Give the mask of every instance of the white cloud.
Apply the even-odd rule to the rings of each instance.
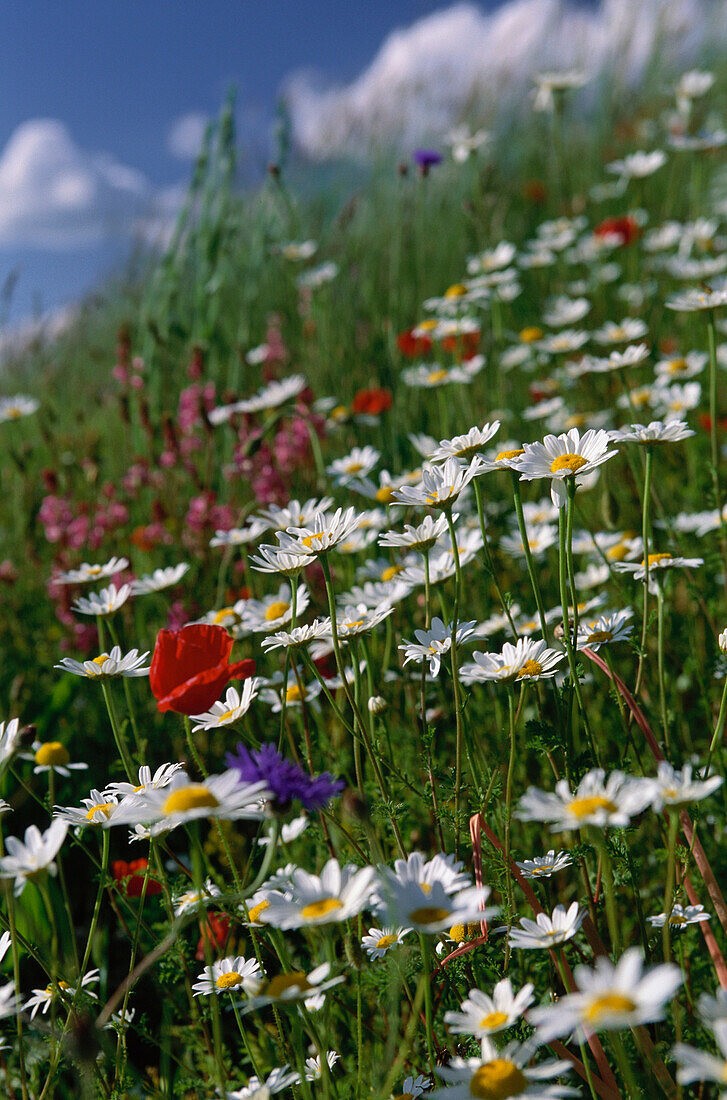
[[[151,188],[142,173],[121,164],[107,153],[89,153],[77,146],[64,122],[50,119],[34,119],[17,126],[0,156],[0,247],[33,247],[56,249],[84,247],[133,235],[139,218],[146,213],[152,197]]]
[[[368,152],[372,142],[398,142],[407,147],[440,137],[463,117],[474,114],[490,125],[531,104],[532,78],[536,72],[573,67],[585,67],[595,84],[599,76],[608,71],[626,88],[638,86],[656,52],[665,68],[689,65],[701,45],[721,27],[721,40],[727,38],[727,0],[602,0],[596,9],[584,9],[567,0],[510,0],[487,15],[473,3],[460,3],[426,17],[388,37],[367,69],[348,86],[322,90],[309,74],[299,74],[288,81],[287,94],[296,141],[304,153],[315,158]]]
[[[167,136],[167,147],[170,153],[175,157],[182,160],[195,160],[199,153],[206,130],[210,120],[208,116],[200,112],[193,112],[183,115],[174,121]]]

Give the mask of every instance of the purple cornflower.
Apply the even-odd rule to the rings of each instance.
[[[243,782],[253,782],[264,780],[273,797],[272,801],[278,810],[284,810],[296,799],[305,809],[313,811],[320,810],[345,787],[345,782],[325,772],[315,776],[310,775],[296,763],[283,757],[272,743],[263,744],[260,748],[251,750],[238,742],[236,753],[227,753],[226,762],[229,768],[235,769]]]
[[[419,169],[422,175],[427,175],[430,168],[442,162],[442,155],[435,150],[422,148],[414,151],[413,158]]]

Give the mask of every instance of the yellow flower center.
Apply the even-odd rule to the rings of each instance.
[[[217,722],[221,724],[232,720],[236,713],[237,708],[233,708],[224,712],[217,718]]]
[[[391,580],[401,572],[404,566],[399,565],[393,565],[384,569],[381,575],[381,579],[383,582],[387,582]]]
[[[521,679],[525,677],[539,676],[542,671],[542,665],[537,661],[529,658],[523,665],[517,673],[517,679]]]
[[[574,474],[587,464],[587,460],[581,455],[573,453],[567,453],[556,458],[551,464],[551,472],[558,473],[565,471],[567,476]]]
[[[614,326],[610,331],[610,339],[614,341],[618,341],[622,340],[626,338],[626,334],[624,329],[619,326]]]
[[[409,914],[411,921],[416,924],[425,925],[437,923],[445,920],[449,914],[449,910],[439,907],[429,907],[425,906],[416,909]]]
[[[376,943],[376,947],[380,949],[386,949],[396,942],[397,937],[392,934],[386,934],[379,938]]]
[[[581,414],[575,413],[566,418],[566,428],[580,427],[586,422],[586,415],[581,413]]]
[[[610,814],[618,812],[618,806],[611,800],[603,796],[594,795],[594,796],[573,799],[567,806],[568,811],[579,820],[585,819],[599,810],[603,810]]]
[[[291,684],[286,691],[286,703],[299,702],[307,696],[304,688],[303,689],[299,688],[297,684]]]
[[[528,1083],[527,1079],[521,1071],[510,1061],[504,1058],[498,1058],[480,1067],[474,1074],[470,1081],[469,1086],[470,1095],[478,1100],[507,1100],[511,1097],[519,1096],[525,1089]]]
[[[362,463],[358,462],[350,462],[346,468],[346,472],[350,474],[360,472],[364,467]]]
[[[237,618],[234,607],[225,607],[216,612],[213,617],[213,625],[219,625],[229,618]]]
[[[445,379],[448,375],[448,371],[444,369],[440,369],[429,373],[427,377],[427,382],[431,384],[435,384]]]
[[[462,458],[469,458],[478,453],[481,449],[481,444],[477,443],[462,448],[455,452],[455,456]]]
[[[623,541],[622,541],[617,543],[606,551],[606,557],[612,561],[621,561],[625,559],[629,550]]]
[[[677,358],[669,361],[666,365],[666,369],[668,373],[673,374],[681,373],[687,369],[687,361],[683,358]]]
[[[481,927],[479,923],[473,922],[469,922],[466,924],[462,923],[452,926],[449,930],[449,938],[458,944],[465,943],[468,939],[478,937],[481,933]]]
[[[96,565],[87,567],[87,573],[94,576],[99,575],[102,571],[102,566]]]
[[[68,764],[70,757],[66,748],[59,741],[53,741],[41,745],[35,753],[35,763],[42,766],[62,766]]]
[[[434,319],[426,319],[418,324],[417,327],[420,330],[427,331],[431,331],[435,329],[438,322]]]
[[[331,410],[330,415],[331,420],[343,420],[347,418],[349,414],[348,408],[344,406],[338,406]]]
[[[110,659],[109,654],[104,653],[94,658],[92,663],[96,665],[101,668],[106,661]]]
[[[648,555],[648,563],[649,567],[657,565],[663,561],[672,559],[672,555],[667,552],[662,552],[658,553],[655,553]],[[643,559],[640,566],[645,567],[646,562]]]
[[[322,898],[303,907],[301,911],[301,915],[304,919],[313,921],[321,919],[341,908],[342,903],[338,899],[331,897],[326,898]]]
[[[256,923],[261,913],[268,908],[270,904],[267,899],[264,899],[248,910],[250,923]]]
[[[163,813],[168,814],[184,813],[194,810],[206,808],[217,808],[220,804],[216,797],[202,784],[191,784],[178,789],[168,796],[163,807]]]
[[[481,1018],[479,1025],[481,1028],[490,1029],[501,1028],[507,1021],[509,1016],[505,1013],[500,1011],[494,1011]]]
[[[616,992],[604,994],[590,1002],[584,1013],[586,1021],[596,1024],[606,1017],[616,1014],[625,1014],[633,1012],[636,1008],[636,1002],[626,995]]]
[[[239,985],[243,980],[242,975],[233,971],[221,974],[216,979],[215,984],[218,989],[225,990],[233,988]]]
[[[346,630],[353,630],[357,628],[362,626],[365,620],[363,619],[353,621],[348,621],[341,624],[342,628]]]
[[[5,408],[5,416],[8,418],[18,418],[22,415],[19,407],[15,406],[10,406]]]
[[[273,998],[279,998],[287,991],[291,989],[296,988],[304,992],[312,988],[303,972],[291,972],[277,975],[271,979],[264,988],[264,995]]]
[[[432,888],[431,884],[427,882],[423,881],[418,883],[420,890],[427,896],[431,895]]]
[[[524,449],[511,449],[509,450],[503,450],[497,454],[495,460],[496,462],[500,461],[509,460],[524,453]]]
[[[569,337],[563,336],[558,336],[553,339],[551,343],[551,350],[556,352],[561,351],[568,351],[571,347],[571,341]]]
[[[635,406],[639,407],[648,404],[651,396],[650,390],[640,390],[638,391],[632,391],[630,394],[631,403]]]
[[[275,601],[269,605],[265,613],[265,620],[269,622],[277,620],[281,618],[287,613],[291,605],[284,601]]]
[[[450,298],[461,297],[467,293],[467,289],[463,284],[460,283],[451,285],[445,292],[444,298]]]
[[[521,342],[527,343],[531,343],[541,339],[543,335],[543,330],[536,326],[527,326],[520,331],[519,336]]]
[[[302,544],[310,549],[314,549],[313,545],[314,541],[318,541],[318,546],[315,548],[320,548],[322,541],[326,536],[325,532],[314,534],[302,538]]]
[[[672,913],[669,918],[670,925],[683,925],[687,923],[687,921],[683,914],[679,913]]]
[[[107,818],[109,818],[115,807],[116,803],[108,802],[106,803],[96,804],[90,807],[86,812],[86,819],[92,823],[95,819],[98,814]]]
[[[379,503],[389,503],[392,498],[394,490],[393,486],[389,485],[382,486],[376,491],[375,498]]]
[[[613,632],[609,630],[596,630],[589,634],[586,640],[588,644],[603,643],[612,640],[613,636]]]

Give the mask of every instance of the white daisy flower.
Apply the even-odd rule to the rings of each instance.
[[[593,333],[593,340],[602,345],[626,342],[639,339],[647,334],[648,328],[643,320],[636,318],[628,317],[617,323],[608,321],[600,328]],[[639,345],[640,349],[646,345]]]
[[[473,131],[465,124],[461,124],[447,134],[445,140],[451,147],[452,158],[457,163],[463,163],[468,160],[471,155],[479,149],[488,146],[492,139],[491,133],[484,129]]]
[[[486,1036],[481,1039],[481,1056],[467,1058],[453,1057],[447,1066],[437,1068],[436,1072],[446,1083],[429,1094],[433,1100],[471,1100],[476,1097],[514,1099],[520,1097],[536,1100],[556,1100],[556,1098],[577,1095],[577,1091],[568,1086],[547,1083],[571,1070],[571,1062],[548,1060],[528,1068],[535,1049],[533,1042],[512,1043],[500,1050]]]
[[[559,665],[565,658],[565,653],[549,649],[543,640],[535,641],[529,638],[518,638],[515,645],[505,641],[501,653],[487,653],[476,651],[473,655],[473,662],[462,666],[460,672],[463,683],[474,683],[492,680],[506,682],[516,680],[550,678],[557,674]]]
[[[292,820],[281,824],[278,839],[278,844],[287,844],[298,838],[306,829],[310,822],[307,816],[304,814]],[[272,825],[267,834],[258,838],[257,844],[261,846],[268,846],[272,841],[274,829]]]
[[[280,648],[295,648],[306,645],[312,642],[331,638],[331,621],[329,617],[321,620],[316,619],[313,623],[296,627],[290,631],[279,631],[263,639],[260,646],[267,652]]]
[[[501,241],[494,249],[486,250],[475,256],[469,257],[467,261],[467,272],[471,275],[476,275],[482,273],[487,273],[508,267],[516,257],[517,250],[515,245],[507,241]]]
[[[688,354],[658,361],[655,366],[655,372],[658,384],[670,380],[684,380],[694,377],[703,371],[708,361],[707,353],[689,352]]]
[[[363,447],[354,447],[348,455],[340,459],[335,460],[325,469],[329,476],[340,486],[345,486],[353,478],[367,477],[377,464],[381,457],[381,452],[368,444]]]
[[[648,571],[651,578],[658,571],[666,570],[674,568],[696,568],[704,564],[703,558],[687,558],[675,556],[668,552],[655,552],[648,555]],[[631,574],[635,580],[644,580],[646,573],[646,563],[643,559],[641,562],[616,562],[613,567],[617,571]]]
[[[405,548],[409,550],[424,553],[431,549],[446,533],[448,529],[447,518],[443,513],[435,518],[428,513],[421,523],[415,526],[405,523],[403,532],[389,531],[378,536],[378,544],[383,547]],[[459,518],[457,514],[452,514],[454,523]]]
[[[447,892],[440,881],[421,884],[407,880],[403,881],[386,867],[381,874],[380,894],[383,899],[382,914],[386,924],[404,926],[422,933],[435,934],[455,925],[490,919],[498,910],[492,907],[486,909],[485,904],[491,892],[489,887],[468,887],[453,894]]]
[[[708,1027],[712,1028],[715,1023],[722,1021],[727,1022],[727,989],[718,987],[715,992],[714,996],[704,993],[700,994],[698,1001],[698,1010],[700,1018]]]
[[[656,411],[662,413],[667,423],[671,420],[681,420],[685,412],[689,412],[698,407],[701,401],[702,390],[700,382],[689,382],[684,384],[674,384],[667,386],[655,386],[652,392],[652,404]]]
[[[586,915],[586,911],[579,908],[578,902],[574,902],[566,909],[561,905],[556,906],[551,917],[544,912],[537,914],[535,922],[528,918],[521,918],[520,925],[510,928],[509,943],[513,948],[534,949],[549,949],[555,945],[564,943],[576,935]]]
[[[131,594],[131,586],[125,583],[118,590],[114,584],[110,584],[107,588],[102,589],[99,593],[92,593],[87,597],[78,597],[72,606],[75,611],[81,614],[93,616],[107,616],[117,611],[127,600]]]
[[[691,1084],[698,1081],[714,1082],[720,1085],[727,1085],[727,1021],[720,1020],[714,1023],[712,1030],[719,1052],[718,1056],[682,1043],[676,1044],[671,1053],[678,1065],[677,1080],[679,1084]],[[720,1100],[724,1100],[726,1094],[724,1091],[719,1094]]]
[[[36,775],[52,771],[68,778],[73,770],[84,770],[88,768],[88,764],[83,762],[70,763],[70,755],[66,747],[59,741],[42,742],[35,740],[31,747],[33,752],[20,754],[21,758],[33,761],[35,765],[33,770]]]
[[[208,877],[204,882],[202,890],[192,889],[173,895],[174,916],[178,917],[188,912],[196,909],[202,904],[206,905],[221,895],[220,889]]]
[[[557,853],[554,849],[550,849],[545,856],[534,857],[533,859],[520,862],[516,861],[516,865],[525,879],[533,879],[548,878],[556,872],[572,865],[572,858],[568,852],[562,851]]]
[[[17,751],[20,741],[20,734],[21,730],[18,717],[4,722],[0,722],[0,767],[10,760]]]
[[[533,109],[537,112],[553,111],[557,101],[568,91],[579,89],[588,82],[589,76],[581,70],[571,69],[569,70],[540,72],[533,77],[536,84],[536,90],[533,105]],[[454,1096],[449,1099],[454,1100]]]
[[[15,395],[14,397],[0,398],[0,422],[19,419],[32,414],[39,408],[39,401],[32,397],[24,395]]]
[[[196,715],[191,715],[191,720],[197,723],[193,728],[193,732],[218,728],[236,723],[248,710],[253,700],[257,697],[259,680],[255,678],[249,678],[243,682],[241,693],[234,687],[227,688],[224,700],[214,703],[208,712]]]
[[[727,287],[718,289],[704,290],[692,288],[684,292],[678,293],[667,299],[665,303],[666,307],[677,312],[692,312],[717,309],[727,304]]]
[[[541,525],[537,527],[530,527],[528,531],[528,538],[527,547],[534,557],[541,557],[557,542],[558,536],[557,527],[550,525]],[[512,557],[525,557],[526,549],[520,534],[518,532],[502,536],[499,544],[502,549]]]
[[[594,769],[584,776],[573,794],[567,780],[558,780],[553,793],[545,792],[531,786],[520,800],[515,816],[521,819],[550,822],[552,831],[566,831],[592,825],[599,828],[610,827],[624,827],[649,804],[653,795],[652,781],[632,778],[619,771],[612,772],[607,778],[603,769]]]
[[[615,643],[628,639],[633,630],[633,625],[629,620],[634,616],[631,607],[620,611],[604,614],[589,622],[579,622],[578,636],[576,642],[576,647],[580,650],[588,648],[594,652],[598,651],[602,645]]]
[[[31,1010],[30,1015],[31,1020],[34,1019],[39,1010],[46,1015],[54,999],[59,998],[64,1001],[73,1002],[78,986],[73,986],[61,979],[53,986],[49,985],[44,989],[32,989],[32,995],[24,1005],[25,1010]],[[90,987],[98,982],[100,975],[98,969],[92,969],[83,976],[80,983],[80,989],[93,999],[97,1000],[97,995]]]
[[[590,340],[590,334],[586,331],[565,329],[555,334],[550,334],[537,341],[534,346],[536,350],[547,355],[569,355],[583,347]]]
[[[264,982],[264,975],[257,960],[238,956],[224,958],[205,968],[192,986],[194,996],[215,994],[222,995],[226,993],[242,991],[246,994],[255,994]]]
[[[331,859],[326,863],[320,876],[312,875],[298,867],[291,876],[290,889],[284,893],[273,892],[268,895],[268,905],[259,918],[265,923],[284,930],[337,922],[358,914],[368,903],[373,892],[376,871],[372,866],[359,869],[352,865],[341,867],[336,859]]]
[[[114,646],[109,653],[104,653],[95,658],[81,662],[68,658],[63,658],[54,668],[79,676],[95,679],[120,676],[127,677],[139,677],[149,675],[149,666],[144,667],[144,663],[149,656],[149,651],[140,654],[138,649],[133,649],[122,656],[120,646]]]
[[[267,980],[257,994],[251,996],[240,1006],[240,1010],[244,1013],[266,1007],[271,1004],[282,1005],[302,1001],[307,1008],[319,1008],[323,1002],[323,995],[330,989],[344,981],[344,975],[330,978],[331,966],[328,962],[311,970],[308,974],[301,971],[280,973]]]
[[[260,519],[252,518],[245,527],[226,530],[216,530],[215,535],[210,541],[210,547],[214,548],[221,547],[232,547],[246,545],[259,539],[269,528],[270,524]]]
[[[525,445],[523,453],[512,460],[512,466],[520,475],[520,480],[531,480],[543,477],[550,478],[552,483],[551,492],[553,503],[562,508],[567,498],[564,482],[567,478],[578,478],[594,470],[616,454],[616,450],[608,450],[609,436],[607,431],[590,429],[581,436],[577,428],[559,436],[547,435],[543,441]]]
[[[284,688],[282,672],[277,672],[267,682],[261,679],[260,684],[267,683],[267,687],[261,688],[259,695],[261,701],[269,705],[273,714],[280,714],[282,707],[283,694],[285,697],[286,707],[301,707],[303,702],[308,706],[312,704],[318,706],[315,702],[322,689],[320,684],[317,680],[299,685],[294,673],[290,671]]]
[[[130,563],[126,557],[113,557],[104,564],[91,564],[84,562],[76,569],[54,576],[53,583],[60,584],[75,584],[93,582],[110,577],[125,570]]]
[[[652,806],[658,813],[665,808],[680,809],[693,802],[700,801],[708,797],[722,785],[724,777],[717,775],[704,779],[692,778],[692,764],[687,764],[679,771],[665,761],[658,763],[657,776],[650,781],[652,785]]]
[[[573,299],[566,296],[560,296],[550,301],[547,305],[543,317],[545,324],[553,328],[560,328],[576,324],[586,316],[591,308],[591,304],[585,296]]]
[[[361,946],[365,949],[369,959],[376,960],[382,958],[394,947],[401,945],[405,936],[409,933],[410,929],[399,927],[387,926],[383,928],[371,927],[366,935],[362,937]]]
[[[186,772],[180,771],[173,775],[169,783],[163,788],[147,788],[130,798],[126,798],[102,824],[106,826],[143,824],[151,826],[152,835],[158,835],[194,820],[213,818],[231,820],[263,818],[263,804],[269,793],[264,782],[248,783],[241,782],[236,771],[231,769],[221,774],[210,776],[201,783],[192,782]]]
[[[123,781],[109,783],[105,789],[104,794],[110,794],[121,798],[142,793],[147,790],[164,788],[170,783],[173,776],[184,768],[183,763],[164,763],[157,768],[153,774],[149,766],[144,765],[139,768],[138,775],[138,785]]]
[[[442,656],[450,651],[452,642],[452,628],[450,624],[445,625],[441,619],[434,617],[429,631],[423,630],[415,630],[416,643],[404,642],[397,647],[404,653],[404,666],[410,661],[420,662],[429,661],[429,675],[438,676]],[[476,621],[458,623],[455,641],[459,644],[471,636],[476,626]]]
[[[664,1019],[666,1005],[682,985],[683,978],[679,966],[664,964],[644,970],[641,948],[631,948],[624,953],[615,965],[605,956],[598,957],[593,970],[581,965],[575,968],[574,975],[578,991],[563,996],[555,1003],[534,1008],[529,1011],[529,1021],[535,1025],[540,1040],[546,1043],[555,1037],[575,1032],[580,1041],[601,1030],[620,1030]]]
[[[339,508],[333,513],[317,513],[310,524],[302,527],[292,526],[285,532],[279,532],[278,537],[281,549],[288,553],[309,555],[307,560],[328,552],[352,535],[360,525],[360,516],[354,508],[343,509]]]
[[[306,1081],[312,1082],[321,1079],[322,1071],[320,1056],[315,1056],[305,1059],[305,1066],[306,1071],[305,1075]],[[334,1051],[328,1051],[326,1055],[326,1059],[329,1069],[332,1070],[335,1065],[340,1059],[340,1055]]]
[[[429,456],[430,462],[442,462],[451,457],[467,462],[483,451],[485,446],[500,428],[500,420],[492,423],[486,423],[481,427],[472,427],[467,433],[445,440],[441,440],[439,444]]]
[[[0,987],[0,1019],[4,1019],[16,1015],[22,1010],[24,1006],[17,993],[13,982],[12,981]]]
[[[116,795],[109,792],[92,789],[89,796],[81,800],[82,804],[81,808],[54,806],[54,817],[75,827],[77,832],[89,826],[100,826],[105,823],[118,808],[118,799]]]
[[[154,570],[152,574],[146,574],[132,581],[131,585],[132,595],[148,594],[162,590],[177,584],[190,568],[189,563],[181,563],[177,565]]]
[[[646,425],[638,424],[633,424],[609,432],[610,440],[617,443],[632,442],[640,444],[650,444],[666,442],[678,442],[695,434],[685,421],[677,420],[671,420],[667,422],[655,420]]]
[[[303,502],[293,499],[284,506],[272,504],[260,512],[258,521],[274,531],[283,531],[292,526],[308,526],[317,514],[326,513],[330,510],[334,502],[332,497],[326,496],[319,498],[310,498]]]
[[[711,915],[705,911],[704,906],[700,904],[684,906],[675,903],[669,916],[669,925],[671,929],[682,930],[688,925],[711,920]],[[663,928],[666,922],[665,912],[647,917],[648,922],[654,927]]]
[[[302,242],[289,242],[278,246],[276,250],[287,260],[296,261],[305,260],[311,258],[317,250],[318,246],[314,240],[309,239]]]
[[[252,598],[245,601],[242,612],[242,626],[244,630],[255,633],[272,632],[280,629],[292,620],[292,591],[289,584],[283,583],[277,592],[257,600]],[[301,617],[307,609],[309,604],[309,594],[307,585],[300,583],[296,595],[296,615]]]
[[[417,1075],[416,1078],[409,1076],[405,1079],[402,1085],[401,1091],[395,1100],[416,1100],[431,1087],[431,1079],[423,1075]]]
[[[491,997],[478,989],[471,989],[468,998],[462,1004],[460,1012],[449,1011],[445,1014],[444,1021],[449,1033],[472,1035],[480,1039],[504,1030],[521,1018],[533,1000],[534,986],[528,982],[515,996],[509,977],[496,983]]]
[[[661,150],[655,150],[651,152],[638,151],[628,155],[622,159],[616,160],[607,165],[607,170],[627,179],[641,179],[650,176],[666,163],[666,154]]]
[[[295,577],[310,564],[311,559],[308,553],[292,553],[282,549],[278,546],[263,544],[258,549],[257,555],[251,555],[249,560],[252,567],[259,572],[279,574],[289,577]]]
[[[250,1077],[246,1086],[241,1089],[225,1093],[226,1100],[269,1100],[270,1096],[300,1082],[300,1075],[287,1065],[274,1068],[263,1083],[256,1075]]]
[[[5,840],[6,855],[0,858],[0,878],[11,878],[15,879],[14,892],[16,897],[21,895],[27,882],[32,880],[43,872],[55,875],[57,870],[54,860],[64,842],[68,827],[67,822],[55,819],[43,833],[34,825],[29,826],[25,832],[23,841],[9,835]]]

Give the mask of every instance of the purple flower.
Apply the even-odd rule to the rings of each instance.
[[[228,767],[237,771],[242,782],[263,781],[273,794],[273,801],[277,809],[284,810],[296,799],[306,810],[320,810],[345,787],[345,782],[325,772],[317,776],[310,775],[295,762],[285,759],[272,743],[264,744],[258,749],[251,750],[238,742],[236,753],[227,753],[226,760]]]
[[[423,175],[427,174],[430,168],[442,162],[442,155],[435,150],[422,148],[414,151],[413,158]]]

